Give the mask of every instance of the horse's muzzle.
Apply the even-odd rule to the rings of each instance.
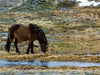
[[[48,54],[48,50],[44,53],[47,54]]]

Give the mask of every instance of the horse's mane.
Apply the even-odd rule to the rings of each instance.
[[[36,33],[37,34],[41,31],[42,31],[40,27],[35,24],[30,23],[29,26],[29,30],[30,28],[31,33]]]
[[[34,32],[35,33],[43,36],[41,39],[41,41],[47,42],[47,40],[44,32],[38,25],[30,23],[29,26],[30,29],[32,33]]]

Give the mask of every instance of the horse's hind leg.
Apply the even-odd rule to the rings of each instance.
[[[6,47],[5,47],[8,52],[10,52],[10,46],[13,40],[13,38],[10,38],[9,35],[6,43]]]
[[[18,46],[17,48],[18,43],[18,39],[15,39],[14,46],[15,44],[16,52],[20,54],[20,52],[18,50]]]
[[[10,46],[11,42],[10,41],[9,36],[8,36],[5,48],[9,53],[10,50]]]

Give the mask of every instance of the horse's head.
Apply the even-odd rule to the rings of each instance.
[[[45,53],[46,55],[48,52],[48,43],[47,39],[43,30],[38,27],[37,26],[37,31],[35,31],[38,37],[37,39],[39,42],[41,47],[41,51]]]
[[[46,54],[48,54],[48,43],[46,42],[47,43],[42,43],[41,46],[41,50]]]

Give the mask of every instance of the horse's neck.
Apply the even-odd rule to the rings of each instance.
[[[47,40],[44,34],[41,38],[40,36],[38,41],[41,43],[47,43]]]

